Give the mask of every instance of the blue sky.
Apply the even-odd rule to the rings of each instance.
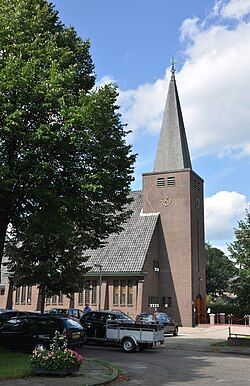
[[[152,170],[167,90],[169,73],[170,59],[173,53],[177,61],[177,71],[176,76],[191,155],[194,169],[205,181],[206,239],[222,249],[233,239],[233,230],[238,220],[244,218],[245,209],[249,207],[250,195],[250,98],[249,94],[250,74],[250,0],[128,0],[124,1],[110,0],[53,0],[62,21],[67,25],[72,25],[83,39],[89,38],[98,84],[102,84],[112,81],[118,85],[120,95],[119,99],[123,120],[132,131],[128,139],[138,156],[135,168],[135,180],[132,189],[141,189],[141,173]]]

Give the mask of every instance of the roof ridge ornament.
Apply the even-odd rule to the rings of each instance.
[[[174,79],[175,77],[176,67],[175,69],[176,60],[172,54],[171,63],[171,79]]]

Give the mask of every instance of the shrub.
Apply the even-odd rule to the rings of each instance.
[[[56,332],[49,350],[35,350],[31,357],[31,367],[37,367],[42,368],[46,370],[59,370],[66,369],[79,366],[83,363],[83,356],[76,352],[67,348],[67,342],[65,338],[58,332]]]

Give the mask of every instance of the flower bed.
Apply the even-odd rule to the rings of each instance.
[[[83,362],[83,357],[78,353],[72,350],[67,348],[67,343],[65,338],[57,332],[56,332],[49,350],[35,350],[31,357],[31,368],[35,374],[66,375],[78,371],[80,367]]]

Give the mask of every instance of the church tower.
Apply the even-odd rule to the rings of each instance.
[[[177,320],[180,325],[187,326],[192,326],[196,323],[204,322],[205,312],[205,298],[206,294],[205,281],[204,236],[204,213],[203,180],[192,169],[189,151],[175,77],[175,70],[172,64],[171,76],[156,156],[153,172],[143,174],[143,213],[160,213],[160,221],[158,241],[159,258],[159,299],[167,304],[165,311]]]

